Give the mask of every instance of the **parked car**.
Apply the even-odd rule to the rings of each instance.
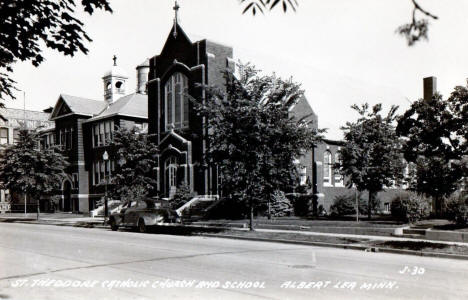
[[[146,232],[148,227],[152,226],[161,225],[167,223],[175,223],[180,222],[180,219],[176,212],[166,205],[164,200],[146,197],[145,198],[129,201],[123,205],[119,212],[111,214],[109,220],[109,224],[114,232],[120,227],[126,227],[137,228],[141,232]]]

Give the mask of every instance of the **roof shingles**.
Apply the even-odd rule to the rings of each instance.
[[[120,98],[111,104],[97,115],[89,120],[90,121],[104,118],[116,115],[122,115],[141,118],[148,119],[148,104],[147,95],[142,94],[138,93],[134,93]]]

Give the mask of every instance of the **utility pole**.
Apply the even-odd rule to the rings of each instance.
[[[25,104],[26,100],[25,91],[23,90],[22,89],[23,93],[23,125],[26,130],[26,115]],[[26,218],[27,210],[27,194],[25,190],[24,197],[24,212]]]
[[[109,156],[106,150],[103,155],[103,159],[105,166],[104,168],[105,172],[104,178],[105,182],[105,186],[104,211],[104,226],[107,222],[108,214],[108,190],[107,192],[108,184],[108,176],[106,179],[107,174],[108,170],[110,172],[110,167],[107,171],[107,161],[109,160]]]
[[[355,195],[356,211],[356,222],[359,222],[359,204],[357,192],[357,190],[355,187]]]

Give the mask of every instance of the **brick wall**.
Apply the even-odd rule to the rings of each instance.
[[[223,72],[228,68],[232,71],[232,64],[229,64],[228,58],[232,60],[233,54],[233,48],[207,40],[206,41],[206,52],[207,58],[208,76],[208,84],[223,87],[225,83]]]

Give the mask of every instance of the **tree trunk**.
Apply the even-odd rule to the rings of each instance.
[[[368,206],[368,219],[371,220],[372,204],[372,200],[373,192],[371,191],[369,191]]]
[[[271,200],[270,198],[272,197],[269,197],[268,202],[268,220],[271,220]]]
[[[251,199],[250,204],[250,223],[249,227],[250,231],[254,231],[255,230],[254,227],[253,221],[254,211],[253,202]]]
[[[39,220],[40,208],[40,202],[38,197],[37,202],[37,213],[36,220]]]

